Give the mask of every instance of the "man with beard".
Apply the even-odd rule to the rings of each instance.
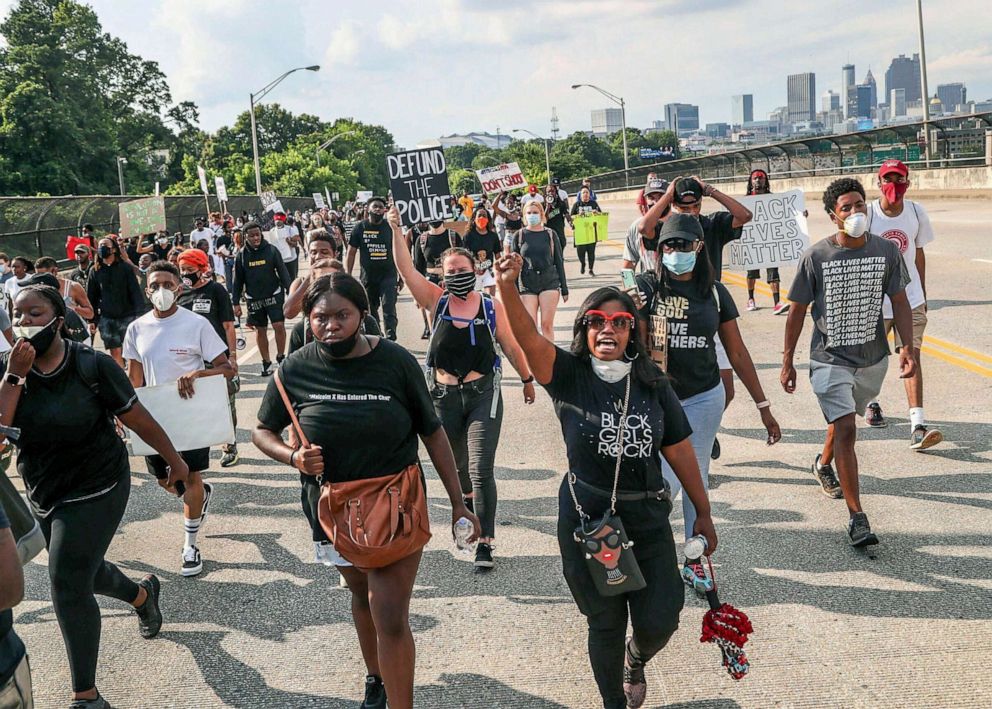
[[[261,376],[271,375],[271,364],[267,328],[270,320],[275,333],[276,349],[276,362],[281,363],[285,356],[286,336],[283,311],[284,294],[289,288],[292,280],[278,250],[262,238],[261,228],[255,222],[250,222],[245,226],[246,244],[235,261],[234,278],[234,293],[232,297],[234,314],[238,318],[242,317],[241,298],[244,293],[248,313],[246,324],[255,328],[256,342],[262,361]]]
[[[83,244],[77,244],[74,250],[74,254],[76,263],[76,268],[69,272],[68,279],[80,284],[85,290],[92,271],[91,249],[87,246]]]
[[[395,341],[398,321],[396,311],[398,275],[393,260],[392,232],[385,220],[385,200],[381,197],[372,197],[368,203],[368,218],[356,225],[350,234],[346,265],[347,273],[352,273],[357,253],[360,254],[361,281],[367,292],[372,315],[382,325],[388,339]],[[382,319],[379,314],[380,303],[382,308]]]

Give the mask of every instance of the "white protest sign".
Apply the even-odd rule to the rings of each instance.
[[[451,208],[452,197],[449,186],[445,156],[440,147],[394,153],[387,156],[387,169],[392,197],[404,227],[424,222],[448,220],[455,218]]]
[[[207,182],[206,173],[205,169],[201,166],[197,166],[197,169],[201,190],[205,195],[208,194],[208,187]]]
[[[489,167],[475,171],[484,192],[491,194],[526,187],[527,184],[521,170],[516,162],[511,162]]]
[[[223,177],[219,176],[215,176],[215,184],[217,196],[219,201],[224,202],[228,202],[228,196],[226,190],[226,186]]]
[[[316,208],[320,209],[325,207],[324,195],[319,192],[312,193]]]
[[[356,195],[356,201],[360,203],[364,203],[371,199],[373,195],[373,191],[369,190],[367,191],[358,191]]]
[[[277,200],[272,202],[265,207],[265,210],[274,213],[281,212],[285,212],[280,200]]]
[[[338,192],[334,192],[331,196],[333,199],[333,200],[337,201],[339,198],[339,194]],[[326,189],[325,187],[325,191],[326,193]]]
[[[176,382],[136,389],[138,399],[163,429],[177,451],[189,451],[234,442],[234,428],[231,416],[225,376],[216,375],[195,380],[193,396],[189,399],[180,398]],[[155,450],[132,431],[130,439],[134,456],[143,456],[157,454]]]
[[[805,216],[805,198],[802,190],[792,190],[780,193],[739,197],[738,201],[752,212],[753,220],[743,227],[741,239],[730,242],[725,249],[724,262],[727,269],[744,270],[792,265],[799,261],[803,252],[809,247],[808,225]]]
[[[262,204],[263,208],[267,208],[271,204],[277,200],[275,193],[271,191],[266,192],[262,192],[260,196],[260,200]]]

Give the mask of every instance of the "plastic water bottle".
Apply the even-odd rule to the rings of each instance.
[[[707,539],[701,535],[697,535],[686,540],[683,549],[684,555],[687,560],[697,560],[703,555],[708,547]]]
[[[467,555],[474,553],[476,544],[467,541],[474,534],[474,524],[465,517],[460,517],[454,525],[454,537],[456,546],[460,553]]]

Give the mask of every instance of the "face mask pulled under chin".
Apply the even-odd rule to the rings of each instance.
[[[359,327],[350,337],[334,342],[329,342],[317,341],[318,346],[322,348],[327,354],[333,358],[342,358],[350,354],[357,344],[361,329]]]
[[[602,380],[608,383],[614,383],[619,381],[631,373],[632,362],[620,359],[607,361],[598,359],[592,355],[591,361],[593,372]]]

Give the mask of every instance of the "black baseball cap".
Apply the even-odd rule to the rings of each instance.
[[[42,285],[51,287],[57,290],[59,289],[59,284],[57,278],[49,273],[45,272],[43,273],[33,273],[18,281],[19,286],[24,287],[34,285]]]
[[[682,178],[676,181],[674,200],[676,204],[692,204],[701,200],[703,196],[703,189],[699,182],[693,178]]]
[[[644,189],[644,195],[646,196],[650,194],[661,193],[665,193],[669,186],[669,182],[660,178],[653,178],[648,180]]]
[[[369,206],[376,202],[381,203],[384,207],[386,204],[386,199],[381,196],[373,196],[369,198],[366,204]]]
[[[665,244],[667,241],[676,240],[693,241],[702,240],[704,235],[700,222],[695,216],[686,214],[673,213],[664,222],[659,235],[659,243]]]

